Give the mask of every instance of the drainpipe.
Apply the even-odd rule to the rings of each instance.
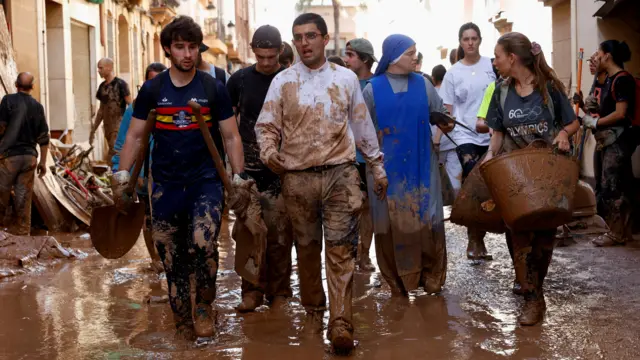
[[[571,93],[577,92],[577,65],[578,39],[579,41],[578,32],[577,5],[577,0],[572,0],[570,5],[571,9],[571,59],[572,89]]]
[[[50,110],[48,106],[48,71],[47,62],[46,23],[45,4],[45,0],[40,0],[36,2],[37,32],[37,39],[39,46],[37,47],[39,70],[40,68],[39,75],[40,102],[45,110],[46,121],[50,123],[50,115],[49,117]]]

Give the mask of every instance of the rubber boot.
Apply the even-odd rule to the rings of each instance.
[[[525,295],[525,302],[522,308],[522,312],[518,318],[518,322],[523,326],[533,326],[537,324],[542,321],[546,308],[546,303],[542,294],[536,295],[529,293]]]
[[[484,238],[487,232],[480,231],[476,229],[468,228],[468,239],[467,254],[467,258],[471,260],[493,260],[492,255],[488,254],[484,241]]]
[[[262,306],[263,302],[263,294],[257,291],[248,292],[243,294],[243,298],[241,303],[236,307],[236,310],[242,313],[251,312],[255,311],[256,308]]]

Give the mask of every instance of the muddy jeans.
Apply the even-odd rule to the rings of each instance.
[[[462,144],[455,149],[462,166],[462,182],[464,182],[473,169],[479,162],[488,149],[488,146],[481,146],[473,144]],[[467,231],[469,242],[479,242],[483,241],[486,234],[486,232],[473,228],[467,228]]]
[[[152,198],[153,217],[152,222],[153,231],[152,235],[156,248],[165,268],[169,292],[170,303],[177,327],[184,326],[192,326],[191,286],[195,286],[196,304],[212,304],[216,295],[216,281],[218,266],[218,246],[217,239],[221,222],[221,214],[223,206],[223,194],[222,185],[219,180],[204,179],[190,185],[155,183]]]
[[[301,301],[307,312],[324,311],[326,307],[326,299],[322,283],[322,261],[321,257],[323,236],[326,244],[325,258],[326,276],[329,289],[330,314],[328,335],[334,326],[342,326],[353,333],[352,318],[352,290],[358,239],[359,220],[363,199],[358,171],[353,164],[343,164],[310,171],[287,172],[283,177],[283,192],[287,211],[292,221],[296,243],[300,281]]]
[[[258,172],[247,171],[248,175],[255,179],[260,193],[260,200],[263,218],[268,228],[266,258],[260,272],[260,282],[257,286],[243,279],[242,284],[242,296],[250,295],[260,297],[264,294],[268,300],[273,300],[274,296],[292,297],[290,282],[292,267],[292,261],[291,257],[293,242],[293,231],[289,217],[286,212],[285,202],[281,192],[280,177],[274,174],[275,178],[266,170]]]
[[[519,232],[507,231],[506,236],[508,246],[512,256],[517,281],[519,282],[524,293],[526,300],[532,300],[537,299],[543,294],[543,283],[549,268],[553,253],[556,229],[550,230],[531,232]]]
[[[612,234],[621,241],[627,240],[628,236],[627,226],[630,216],[630,205],[627,197],[630,183],[633,178],[631,163],[631,156],[634,150],[625,143],[624,133],[616,142],[594,153],[594,166],[596,181],[596,189],[595,187],[598,214],[604,218],[611,230]]]
[[[0,220],[2,220],[2,225],[10,227],[10,232],[15,235],[29,235],[31,226],[31,209],[33,189],[37,164],[37,160],[35,156],[31,155],[17,155],[0,160]],[[14,191],[13,219],[9,218],[7,213],[8,211],[12,187]]]
[[[109,148],[107,156],[107,161],[108,165],[112,166],[112,157],[116,154],[115,145],[122,117],[119,117],[114,119],[104,119],[104,131],[105,139]]]

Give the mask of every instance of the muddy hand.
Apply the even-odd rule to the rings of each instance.
[[[47,168],[45,164],[43,163],[39,163],[37,166],[37,172],[39,177],[41,178],[45,176],[47,172]]]
[[[113,198],[116,208],[122,213],[126,214],[133,201],[131,194],[127,194],[127,188],[131,180],[129,172],[124,170],[114,173],[111,177],[111,185],[113,194]]]
[[[276,152],[271,155],[268,161],[267,165],[273,172],[277,174],[281,174],[285,172],[284,162],[284,158],[280,154]]]
[[[568,134],[564,131],[560,131],[560,132],[554,140],[553,143],[554,146],[557,146],[560,151],[566,152],[570,151],[570,144]]]
[[[374,180],[374,191],[377,196],[379,200],[384,200],[387,194],[388,182],[388,180],[386,176],[384,177],[378,178]]]
[[[235,174],[232,183],[233,187],[233,191],[229,195],[229,208],[235,212],[236,216],[243,217],[250,203],[251,199],[251,187],[255,184],[255,180],[250,178],[247,180],[242,179],[238,174]]]

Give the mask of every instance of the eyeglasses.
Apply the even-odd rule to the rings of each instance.
[[[293,41],[296,43],[301,43],[303,40],[304,37],[307,41],[312,41],[316,39],[319,36],[323,36],[323,34],[316,32],[306,32],[308,33],[300,34],[294,34]]]

